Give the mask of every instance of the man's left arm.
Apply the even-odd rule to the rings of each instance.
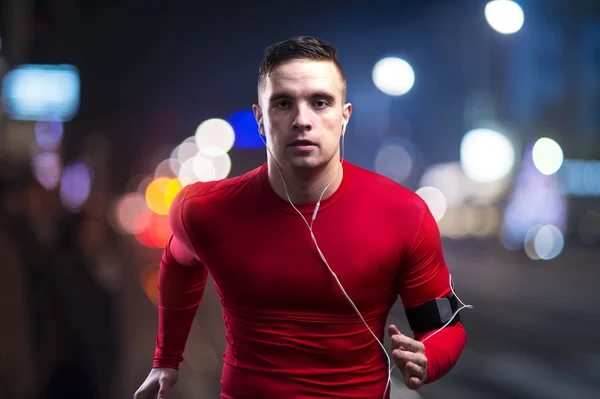
[[[450,277],[443,254],[440,233],[436,222],[426,204],[423,203],[422,219],[417,233],[406,254],[407,258],[402,267],[397,284],[398,293],[401,298],[414,335],[414,339],[400,333],[395,326],[390,326],[388,330],[394,349],[393,354],[396,364],[403,374],[407,387],[417,389],[424,384],[438,380],[454,367],[466,343],[466,333],[458,315],[442,330],[438,331],[456,311],[456,303],[450,285]]]

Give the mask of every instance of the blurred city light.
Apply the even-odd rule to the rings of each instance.
[[[160,162],[155,169],[154,173],[154,177],[166,177],[173,178],[177,176],[178,168],[175,166],[177,172],[173,172],[173,165],[179,162],[177,159],[168,158]]]
[[[410,91],[414,84],[415,80],[415,75],[413,70],[409,63],[399,58],[391,57],[384,58],[377,62],[372,71],[372,79],[377,88],[387,95],[394,96],[403,95]]]
[[[88,165],[83,162],[73,162],[65,167],[61,178],[60,189],[60,198],[65,209],[72,212],[77,212],[81,210],[90,193],[92,185],[92,173]]]
[[[63,133],[63,124],[58,121],[41,121],[36,123],[34,128],[35,132],[35,136],[37,144],[44,150],[49,151],[54,151],[58,148],[62,141]]]
[[[252,111],[250,110],[244,110],[233,113],[226,118],[226,119],[232,127],[235,133],[234,147],[239,148],[252,149],[264,147],[264,144],[259,135],[257,122]]]
[[[201,123],[196,130],[195,135],[195,143],[199,152],[206,156],[214,157],[222,155],[228,152],[233,147],[235,140],[235,133],[233,127],[225,120],[217,118],[212,118]]]
[[[525,154],[521,170],[515,181],[514,189],[509,198],[505,211],[501,234],[501,241],[506,248],[512,250],[522,248],[524,239],[534,226],[541,225],[551,225],[563,230],[566,224],[566,205],[562,190],[557,175],[545,175],[538,171],[533,162],[532,155],[532,147],[529,147]]]
[[[153,212],[159,215],[164,215],[168,214],[170,203],[167,199],[172,198],[170,194],[167,198],[167,193],[172,191],[174,189],[168,187],[172,180],[165,177],[160,177],[153,180],[148,186],[145,193],[145,198],[149,209]]]
[[[147,247],[156,248],[164,248],[168,242],[172,234],[169,224],[167,215],[160,215],[147,211],[143,211],[138,217],[146,227],[145,229],[135,229],[141,231],[133,236],[141,244]]]
[[[508,0],[493,0],[486,4],[484,12],[486,20],[493,29],[502,34],[512,34],[518,32],[522,27],[524,23],[524,13],[521,7],[516,2]]]
[[[181,164],[190,159],[194,157],[198,152],[198,148],[196,145],[194,136],[189,137],[180,144],[172,151],[171,158],[177,159]]]
[[[219,180],[223,179],[227,177],[231,171],[232,164],[231,159],[228,153],[225,153],[219,156],[210,158],[210,160],[214,168],[215,172],[215,176],[214,180]]]
[[[440,221],[444,216],[446,212],[447,208],[447,202],[445,197],[443,193],[438,189],[434,187],[420,187],[416,192],[425,202],[428,206],[431,213],[436,221]]]
[[[567,194],[571,196],[586,197],[595,197],[600,196],[600,161],[574,160],[566,159],[563,163],[558,174],[560,178],[563,190]]]
[[[399,144],[384,144],[379,150],[375,159],[375,171],[401,184],[410,174],[412,170],[413,162],[410,154],[406,148]]]
[[[39,184],[47,190],[52,190],[56,188],[60,181],[62,170],[62,162],[60,157],[58,154],[51,152],[44,152],[34,156],[32,160],[32,168],[34,177]]]
[[[451,238],[480,237],[489,237],[497,235],[500,229],[501,217],[497,208],[491,205],[457,204],[448,207],[443,217],[439,222],[439,226],[441,235]]]
[[[136,220],[141,213],[148,210],[145,198],[143,194],[136,192],[127,193],[118,200],[115,207],[115,218],[120,231],[130,234],[138,234],[145,230],[150,221],[148,218],[147,223],[143,223],[143,221],[138,220],[136,225]]]
[[[466,202],[467,201],[479,204],[492,204],[505,196],[511,184],[511,180],[506,178],[492,182],[485,183],[474,181],[466,176],[459,162],[453,162],[451,163],[435,164],[428,167],[421,176],[420,182],[420,186],[430,186],[438,188],[444,194],[449,206]]]
[[[22,65],[7,73],[4,77],[1,91],[3,103],[9,117],[13,119],[35,121],[59,121],[64,122],[73,119],[79,108],[80,82],[78,69],[71,65]]]
[[[532,154],[532,159],[535,166],[540,172],[546,175],[551,175],[557,172],[563,164],[563,152],[559,144],[555,141],[549,138],[544,137],[537,140],[533,147]]]
[[[192,160],[192,167],[193,173],[195,177],[198,181],[204,182],[211,181],[215,180],[217,176],[217,172],[215,166],[210,158],[207,157],[200,154],[197,154]]]
[[[140,283],[144,291],[148,297],[151,302],[156,306],[158,306],[159,298],[158,285],[159,271],[159,267],[155,264],[150,264],[142,269],[142,271],[140,274]]]
[[[461,166],[465,174],[471,179],[477,182],[486,183],[497,181],[507,177],[513,169],[515,162],[515,149],[511,141],[504,135],[496,131],[489,129],[476,129],[468,132],[463,138],[460,149]]]
[[[194,163],[195,158],[191,158],[182,163],[178,173],[178,177],[184,186],[186,186],[199,181],[199,179],[196,174],[194,170]],[[216,175],[216,170],[213,174]]]
[[[180,179],[176,178],[170,180],[167,184],[164,190],[164,201],[165,205],[169,208],[175,198],[183,188],[183,184],[181,183]]]
[[[556,258],[562,251],[564,247],[564,237],[562,232],[556,226],[550,225],[535,225],[530,229],[526,235],[524,245],[527,256],[534,260],[550,260]]]

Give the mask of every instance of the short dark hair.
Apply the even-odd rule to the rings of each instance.
[[[337,51],[333,46],[321,39],[311,36],[298,36],[271,45],[265,48],[264,56],[259,66],[259,76],[258,81],[260,89],[265,80],[277,66],[286,62],[294,60],[299,60],[330,61],[335,65],[341,75],[342,83],[342,97],[344,102],[346,97],[346,80],[344,72],[337,57]]]

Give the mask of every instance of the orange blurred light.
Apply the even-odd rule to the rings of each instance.
[[[172,179],[167,185],[164,192],[164,202],[168,209],[171,205],[174,199],[177,195],[182,189],[183,185],[180,179]]]
[[[170,204],[167,204],[165,200],[165,193],[169,184],[172,180],[168,178],[164,177],[160,177],[151,181],[146,190],[145,194],[146,202],[151,211],[159,215],[164,215],[168,214]]]
[[[136,240],[141,244],[147,247],[156,248],[165,248],[172,234],[172,232],[168,220],[168,216],[154,214],[149,211],[145,211],[140,214],[136,220],[141,225],[145,225],[144,230],[136,230],[138,231],[135,235]]]
[[[142,271],[140,275],[140,283],[146,294],[153,304],[157,307],[159,297],[158,288],[158,284],[159,268],[155,265],[150,265],[145,267]]]
[[[148,229],[151,239],[152,237],[153,246],[157,248],[165,248],[172,234],[172,231],[169,224],[167,216],[159,215],[153,215],[151,224]]]

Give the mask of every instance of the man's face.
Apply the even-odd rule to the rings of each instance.
[[[348,122],[352,109],[351,104],[345,104],[342,96],[343,82],[340,74],[333,62],[303,60],[295,60],[278,65],[265,80],[259,91],[259,104],[252,107],[259,126],[259,131],[266,136],[269,148],[276,161],[292,168],[316,168],[339,160],[339,141],[342,134],[344,123]]]

